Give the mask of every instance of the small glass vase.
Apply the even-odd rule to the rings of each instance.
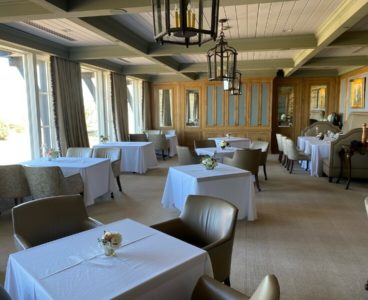
[[[115,256],[115,247],[108,245],[103,245],[104,250],[104,254],[107,256]]]
[[[205,166],[206,170],[213,170],[215,167],[216,166]]]

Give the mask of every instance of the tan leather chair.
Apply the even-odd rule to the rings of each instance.
[[[211,259],[214,276],[215,279],[230,286],[230,273],[232,252],[238,209],[230,203],[224,200],[215,197],[196,195],[188,195],[184,208],[179,217],[165,222],[154,225],[152,227],[191,244],[201,248],[207,251]]]
[[[258,175],[258,171],[261,157],[261,149],[242,149],[240,150],[236,150],[232,158],[228,157],[224,157],[223,162],[225,164],[233,166],[250,172],[255,176],[255,180],[258,191],[261,191],[259,183]]]
[[[84,186],[82,178],[79,173],[70,176],[64,177],[64,176],[59,166],[41,167],[34,167],[24,166],[24,171],[27,179],[31,194],[34,199],[52,196],[62,195],[81,194],[84,192]]]
[[[307,169],[308,171],[308,163],[311,159],[310,156],[298,151],[295,144],[293,140],[289,139],[286,139],[286,144],[287,154],[288,160],[287,169],[291,175],[292,171],[293,171],[294,161],[300,161],[305,160],[307,163],[306,171]]]
[[[148,134],[148,141],[152,142],[154,146],[156,152],[157,152],[161,155],[162,155],[163,160],[165,160],[165,156],[169,156],[170,144],[168,139],[167,141],[165,134]],[[165,154],[166,152],[167,154],[167,155]]]
[[[250,148],[251,149],[261,149],[261,154],[259,166],[263,166],[263,169],[265,180],[267,180],[267,175],[266,168],[268,153],[269,143],[266,141],[255,141],[251,143]]]
[[[12,209],[12,214],[14,237],[17,249],[25,249],[54,240],[76,233],[100,226],[100,222],[88,217],[82,195],[64,195],[59,196],[43,198],[31,201],[18,205]]]
[[[193,153],[192,152],[189,147],[185,146],[176,146],[178,158],[178,161],[179,165],[185,165],[196,164],[200,163],[200,157],[197,156]]]
[[[194,146],[195,150],[197,148],[211,148],[216,147],[216,142],[214,140],[210,140],[206,139],[208,140],[194,140]]]
[[[30,196],[31,194],[27,180],[24,171],[23,166],[19,165],[0,165],[0,199],[5,198],[9,198],[14,199],[15,205],[22,201],[22,197]]]
[[[142,133],[143,134],[129,134],[129,140],[132,142],[136,141],[141,142],[148,142],[148,139],[146,134]]]
[[[67,149],[66,156],[67,157],[73,157],[88,158],[92,157],[92,149],[87,147],[70,147]]]
[[[197,282],[192,294],[191,300],[238,300],[280,300],[280,289],[278,281],[275,275],[270,275],[266,275],[255,291],[250,297],[213,279],[206,275],[201,276]]]
[[[109,158],[111,162],[111,166],[112,168],[113,174],[116,179],[119,190],[121,193],[122,189],[120,180],[121,166],[121,149],[117,147],[95,147],[93,150],[92,157],[99,158]],[[111,197],[113,198],[114,197],[113,192],[111,192]]]
[[[301,136],[316,136],[317,134],[323,132],[321,133],[327,134],[328,131],[330,131],[334,133],[340,132],[340,131],[339,127],[336,126],[329,122],[325,121],[318,121],[305,128],[302,132]]]

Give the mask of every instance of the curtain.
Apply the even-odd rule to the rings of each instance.
[[[162,118],[163,122],[163,126],[172,126],[171,115],[171,90],[163,90],[163,97],[162,101],[163,103],[162,114],[163,114]]]
[[[67,60],[59,57],[51,56],[51,74],[55,122],[58,145],[62,154],[66,154],[66,149],[70,147],[89,147],[89,143],[84,109],[81,76],[81,69],[79,63]]]
[[[126,76],[117,73],[111,72],[111,84],[112,98],[111,96],[112,104],[113,120],[116,137],[116,141],[122,141],[129,140],[128,119],[127,91],[127,87]]]
[[[142,129],[146,130],[151,129],[152,129],[151,107],[150,88],[150,83],[146,81],[144,81],[142,85],[142,90],[143,88],[142,95]]]

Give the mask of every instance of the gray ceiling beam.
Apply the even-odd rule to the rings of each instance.
[[[271,69],[290,68],[294,66],[294,63],[292,59],[271,59],[269,60],[237,61],[237,69],[241,71],[261,69]],[[181,64],[180,70],[183,72],[207,72],[207,63],[198,63],[194,64]]]
[[[368,56],[351,56],[349,57],[317,57],[310,60],[306,63],[305,63],[303,67],[333,67],[354,66],[361,66],[368,65]]]
[[[291,77],[335,77],[339,75],[337,70],[335,69],[306,69],[300,68],[294,73],[293,74]]]
[[[139,55],[135,52],[119,45],[105,45],[103,46],[96,46],[76,47],[70,48],[70,58],[76,60],[82,60],[112,58],[125,58],[138,57]]]
[[[239,52],[254,51],[281,50],[300,49],[311,49],[317,47],[317,40],[313,34],[308,34],[304,35],[284,36],[253,38],[227,39],[228,44],[233,47]],[[200,47],[196,47],[194,46],[187,48],[180,45],[168,44],[162,45],[155,43],[151,43],[149,46],[148,54],[157,56],[176,55],[201,54],[206,53],[210,48],[214,47],[215,42],[205,44]]]
[[[329,47],[336,47],[357,46],[367,46],[368,44],[368,32],[366,31],[361,31],[353,32],[349,31],[344,33],[330,44]]]
[[[0,39],[13,43],[21,45],[44,52],[66,58],[68,58],[69,53],[68,52],[68,47],[62,45],[43,38],[39,37],[33,35],[6,25],[0,23]]]
[[[91,65],[96,66],[100,68],[106,69],[117,73],[121,73],[121,65],[117,64],[107,60],[102,60],[102,59],[100,60],[96,60],[80,61],[81,63],[85,63]]]
[[[121,73],[125,75],[139,74],[140,75],[145,74],[154,75],[160,73],[168,72],[167,68],[165,66],[159,65],[123,65],[121,69]]]

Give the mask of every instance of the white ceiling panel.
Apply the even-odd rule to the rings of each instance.
[[[327,48],[322,50],[316,57],[332,57],[351,56],[367,56],[368,54],[368,47],[365,47],[357,46],[355,47],[347,47]]]
[[[80,46],[103,45],[108,45],[113,43],[105,38],[67,19],[53,19],[51,20],[37,20],[26,22],[21,22],[9,23],[8,25],[21,30],[41,37],[67,46]]]

